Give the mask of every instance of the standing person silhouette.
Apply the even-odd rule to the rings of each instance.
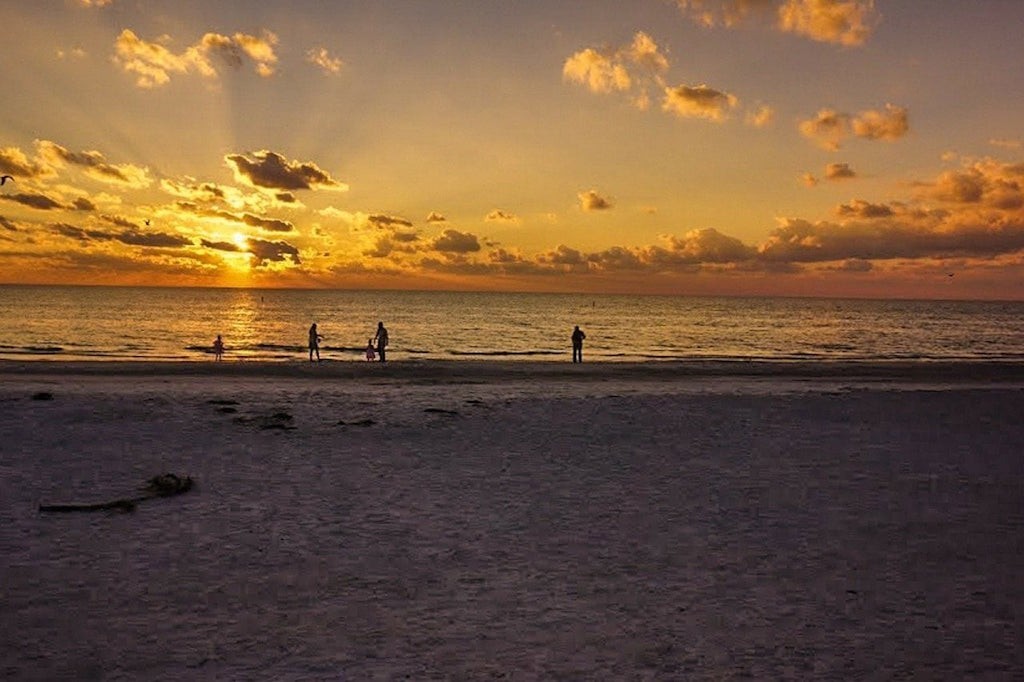
[[[386,362],[385,350],[389,340],[388,332],[382,321],[378,323],[378,328],[373,340],[377,342],[377,353],[380,359],[380,362]]]
[[[571,336],[572,344],[572,359],[573,363],[582,363],[582,353],[583,341],[586,337],[585,333],[576,325]]]
[[[219,333],[213,343],[213,349],[216,361],[221,361],[224,350],[224,345],[222,337]]]
[[[316,355],[316,361],[319,362],[320,360],[319,344],[323,337],[318,333],[317,324],[313,323],[309,330],[309,359],[312,363],[314,352]]]

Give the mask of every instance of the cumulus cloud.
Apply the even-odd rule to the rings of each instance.
[[[878,21],[878,16],[874,9],[874,0],[675,0],[681,10],[696,23],[709,28],[717,26],[735,27],[748,22],[765,23],[780,31],[793,33],[816,41],[851,46],[862,46],[869,38]]]
[[[347,191],[347,185],[334,179],[314,163],[308,162],[289,161],[279,154],[265,149],[249,154],[233,154],[224,156],[228,166],[233,169],[236,180],[254,187],[278,190],[322,189],[337,191]]]
[[[935,181],[921,184],[927,197],[954,204],[975,205],[991,209],[1006,211],[1018,211],[1024,204],[1024,163],[1014,164],[1001,163],[991,160],[982,160],[974,163],[960,170],[943,172]]]
[[[26,154],[16,147],[0,148],[0,174],[7,174],[19,178],[39,178],[52,176],[54,172],[45,165],[29,159]]]
[[[115,61],[125,72],[136,75],[136,86],[143,88],[153,88],[166,85],[174,74],[184,75],[194,73],[208,79],[217,79],[220,73],[212,58],[216,57],[231,67],[240,68],[246,60],[254,62],[256,72],[263,77],[273,75],[278,60],[273,47],[278,43],[277,35],[265,30],[260,37],[236,32],[232,37],[208,32],[197,42],[178,54],[163,45],[168,39],[152,42],[144,40],[128,29],[124,29],[115,41]]]
[[[890,104],[886,104],[885,111],[870,110],[862,112],[857,116],[853,118],[851,123],[853,132],[856,136],[868,139],[896,140],[907,134],[909,127],[907,109]]]
[[[832,151],[838,150],[847,137],[853,135],[864,139],[893,141],[901,138],[909,132],[908,114],[905,108],[887,104],[884,111],[874,110],[865,110],[856,115],[852,115],[827,108],[819,110],[815,117],[799,122],[798,127],[801,134],[823,148]]]
[[[846,46],[859,46],[864,44],[871,35],[876,19],[873,0],[787,0],[778,10],[778,26],[781,30],[795,33],[816,41],[840,44]]]
[[[630,93],[634,104],[640,108],[646,108],[649,98],[646,91],[653,85],[661,86],[661,76],[668,68],[668,61],[653,39],[645,32],[637,32],[629,45],[610,48],[586,48],[570,56],[563,65],[563,76],[566,80],[580,84],[595,93],[604,94],[615,92]]]
[[[442,214],[438,212],[432,212],[426,217],[426,222],[430,223],[434,223],[447,222],[446,217]]]
[[[856,177],[856,172],[850,167],[848,163],[829,163],[825,169],[825,178],[831,180],[835,180],[850,179]]]
[[[73,152],[51,141],[39,140],[37,144],[41,158],[56,167],[74,166],[80,168],[85,174],[94,179],[109,184],[114,184],[136,189],[148,187],[152,182],[149,176],[148,169],[130,164],[109,164],[100,152],[94,151]]]
[[[600,195],[596,190],[591,189],[577,194],[582,211],[597,211],[610,209],[614,206],[609,199]]]
[[[748,260],[756,255],[754,248],[744,244],[738,239],[725,235],[713,228],[701,228],[689,231],[680,237],[670,235],[665,237],[666,248],[655,247],[647,251],[646,260],[653,263],[695,264],[700,263],[724,263]]]
[[[317,66],[328,74],[336,74],[340,72],[343,66],[342,60],[331,55],[326,47],[318,47],[307,50],[306,57],[306,61]]]
[[[86,197],[77,197],[72,203],[71,207],[75,210],[87,212],[97,210],[96,204]]]
[[[811,188],[816,187],[819,183],[818,178],[809,172],[804,172],[800,177],[800,182],[805,186]]]
[[[462,254],[476,252],[480,251],[481,247],[477,236],[470,233],[463,233],[453,229],[445,229],[440,235],[433,240],[431,245],[433,249],[440,252]]]
[[[833,150],[839,149],[844,138],[848,136],[849,124],[849,115],[838,112],[832,109],[825,108],[818,111],[815,117],[800,122],[798,128],[803,136],[813,141],[824,149]]]
[[[662,106],[664,110],[683,118],[702,118],[717,122],[724,120],[728,115],[731,109],[735,108],[738,102],[737,97],[702,84],[694,87],[683,85],[665,89],[665,97]]]

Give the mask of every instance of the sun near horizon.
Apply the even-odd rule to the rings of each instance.
[[[674,1],[521,3],[515,7],[436,3],[283,3],[65,0],[0,6],[8,33],[0,73],[10,97],[0,116],[0,262],[1,283],[396,289],[963,299],[1024,299],[1024,115],[1024,75],[998,66],[1023,61],[1024,6],[991,0],[969,3],[941,0],[923,9],[881,0]]]

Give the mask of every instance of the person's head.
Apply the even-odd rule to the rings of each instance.
[[[574,331],[578,331],[579,330],[579,326],[577,324],[574,328]]]
[[[383,328],[383,326],[384,326],[382,321],[379,321],[378,324],[378,328]]]

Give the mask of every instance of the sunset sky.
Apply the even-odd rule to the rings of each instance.
[[[501,290],[1024,299],[1024,3],[1019,0],[537,0],[287,0],[36,0],[0,3],[5,48],[0,53],[0,172],[13,177],[0,187],[0,282]]]

